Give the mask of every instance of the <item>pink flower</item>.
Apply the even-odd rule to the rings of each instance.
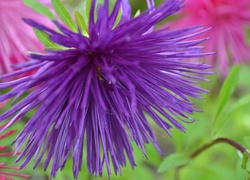
[[[14,180],[14,177],[27,178],[31,177],[29,175],[23,174],[16,172],[9,172],[9,170],[20,170],[20,167],[18,166],[9,166],[5,165],[5,163],[0,161],[0,180]],[[17,131],[15,130],[10,130],[4,134],[0,135],[0,140],[1,140],[11,135]],[[8,156],[12,156],[16,153],[12,152],[1,152],[0,155],[0,157]],[[0,151],[5,150],[6,146],[0,146]],[[5,124],[0,126],[0,129],[4,128],[4,127],[7,123]],[[22,152],[18,152],[15,154],[19,154]]]
[[[212,29],[201,35],[204,37],[211,37],[211,40],[206,42],[206,51],[211,52],[217,52],[216,56],[209,56],[210,63],[216,65],[222,71],[221,73],[225,75],[227,72],[229,65],[233,64],[237,64],[246,60],[250,61],[250,46],[247,44],[245,34],[245,28],[250,26],[250,0],[186,0],[186,5],[181,12],[181,18],[177,19],[172,22],[171,26],[175,28],[180,27],[188,27],[191,25],[199,25],[203,24],[207,27],[212,27]]]
[[[24,23],[22,19],[23,17],[35,19],[42,23],[48,24],[50,21],[30,8],[24,5],[21,0],[0,0],[0,75],[6,73],[11,72],[15,69],[11,65],[22,62],[26,60],[27,51],[35,51],[42,52],[43,48],[44,48],[42,44],[38,41],[34,33],[32,28],[25,23]],[[45,5],[50,5],[50,0],[38,0]]]

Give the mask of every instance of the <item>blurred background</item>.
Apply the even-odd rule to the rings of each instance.
[[[199,86],[210,91],[200,100],[192,100],[197,108],[202,110],[203,112],[193,114],[192,117],[198,121],[191,124],[185,124],[186,132],[180,132],[176,129],[171,129],[172,137],[170,137],[153,123],[154,131],[163,153],[162,157],[152,144],[146,145],[147,157],[145,157],[140,149],[135,145],[134,152],[137,166],[132,170],[129,164],[122,169],[122,174],[115,175],[113,171],[110,180],[135,180],[139,179],[148,180],[173,180],[201,180],[223,179],[233,180],[248,179],[248,163],[246,168],[242,167],[242,154],[227,144],[223,143],[215,145],[191,160],[187,159],[195,150],[219,137],[229,138],[237,142],[246,148],[250,148],[250,81],[249,83],[250,72],[249,59],[242,59],[239,64],[229,59],[234,57],[229,46],[223,53],[227,53],[228,61],[226,70],[219,65],[220,57],[215,55],[211,62],[207,59],[201,59],[199,60],[214,65],[214,75],[207,76],[208,81]],[[33,170],[34,163],[31,162],[25,169],[21,170],[22,173],[31,175],[30,180],[45,180],[49,179],[49,169],[45,172],[42,165]],[[72,161],[69,159],[63,171],[57,174],[56,180],[73,180],[72,167]],[[95,177],[90,175],[86,166],[86,161],[83,159],[83,167],[78,179],[90,180],[94,179],[99,180],[109,180],[104,168],[103,177]],[[83,0],[64,0],[63,3],[72,14],[76,8],[81,12],[84,2]],[[248,5],[249,11],[246,16],[249,23],[240,28],[245,32],[244,39],[240,40],[246,42],[247,52],[250,53],[249,49],[250,35],[249,31],[250,23],[250,8]],[[135,14],[139,8],[142,11],[148,8],[144,0],[130,1],[133,9],[132,13]],[[155,29],[170,25],[174,29],[175,20],[183,17],[181,13],[169,18]],[[27,116],[10,128],[15,129],[19,132],[34,112],[30,112]],[[13,151],[10,145],[13,139],[18,132],[1,140],[1,145],[7,146],[7,151]],[[13,167],[16,157],[1,157],[0,162],[6,162],[6,164]],[[1,108],[1,112],[4,112],[10,105]],[[162,2],[157,0],[155,2],[157,6]],[[182,165],[186,165],[181,168],[176,168]],[[219,5],[224,5],[220,0]],[[219,106],[222,110],[218,113]],[[229,33],[228,36],[234,36]],[[214,42],[220,42],[215,39]],[[18,177],[14,179],[22,179]],[[20,163],[15,164],[20,166]],[[242,53],[238,51],[235,53]]]

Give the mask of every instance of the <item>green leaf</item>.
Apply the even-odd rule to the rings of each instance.
[[[231,71],[223,84],[221,89],[220,92],[218,102],[218,107],[216,115],[216,118],[220,115],[223,109],[228,101],[232,95],[238,83],[240,71],[240,66],[234,66]]]
[[[249,147],[250,149],[250,136],[244,136],[243,141],[244,139],[244,143],[248,149]]]
[[[246,39],[249,44],[250,42],[250,29],[246,29]]]
[[[249,106],[250,104],[250,94],[247,95],[241,98],[234,104],[233,105],[228,111],[227,115],[223,117],[225,117],[227,119],[233,118],[231,117],[236,114],[236,112],[243,108],[245,108]]]
[[[157,171],[160,173],[164,172],[170,169],[176,168],[180,166],[185,165],[189,162],[190,159],[186,156],[184,154],[176,153],[174,154],[173,154],[164,159],[164,160],[160,165]]]
[[[71,30],[76,32],[76,27],[69,13],[63,5],[60,0],[51,0],[53,6],[56,12],[59,17]]]
[[[115,28],[117,26],[121,19],[122,15],[121,9],[120,11],[119,9],[118,14],[115,21],[113,28]]]
[[[242,161],[241,168],[245,170],[247,169],[247,165],[249,157],[249,155],[246,151],[243,155]]]
[[[57,46],[55,47],[45,47],[45,50],[50,50],[54,51],[59,50],[68,49],[62,46]]]
[[[82,12],[84,13],[82,14],[85,22],[86,22],[87,25],[89,22],[89,15],[91,6],[92,0],[85,0],[84,2],[84,6],[82,7],[84,7]]]
[[[235,112],[238,108],[242,106],[245,102],[239,102],[239,104],[235,104],[235,106],[231,111],[233,112],[227,111],[225,112],[223,111],[227,103],[231,97],[238,83],[239,79],[240,70],[240,66],[237,66],[233,67],[228,76],[224,82],[220,91],[218,101],[218,106],[217,110],[212,126],[212,130],[211,134],[213,138],[217,137],[218,135],[229,121],[230,119],[229,115],[233,115],[231,113]]]
[[[82,31],[83,35],[88,35],[88,28],[85,22],[83,17],[80,12],[76,10],[74,14],[75,20],[77,24],[80,28]]]
[[[54,43],[50,40],[48,35],[45,33],[37,29],[33,28],[34,31],[37,37],[41,42],[41,43],[47,47],[51,47],[59,49],[59,46]]]
[[[39,2],[38,2],[34,0],[22,0],[25,5],[31,8],[37,12],[51,19],[56,19],[52,12],[44,5]]]
[[[222,114],[217,118],[216,123],[215,121],[216,126],[214,126],[212,130],[214,135],[213,137],[218,136],[218,135],[223,129],[226,125],[234,116],[240,109],[248,107],[250,104],[250,95],[246,95],[239,100],[233,104],[231,108],[229,108],[229,110],[224,113],[220,113]]]
[[[138,9],[134,16],[135,17],[139,16],[141,13],[140,9],[139,11]]]

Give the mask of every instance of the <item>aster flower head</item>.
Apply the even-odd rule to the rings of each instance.
[[[79,24],[78,31],[72,30],[57,21],[53,21],[60,31],[59,33],[31,19],[25,19],[25,22],[48,35],[51,42],[59,45],[62,49],[47,50],[47,54],[38,54],[34,53],[29,55],[30,61],[19,65],[22,69],[1,77],[6,78],[27,72],[39,68],[35,74],[22,78],[0,84],[0,88],[13,88],[10,92],[0,96],[0,101],[15,97],[12,108],[0,116],[0,122],[10,117],[12,118],[6,128],[11,125],[28,112],[38,106],[36,112],[13,142],[19,150],[22,145],[26,144],[24,149],[16,161],[23,159],[22,168],[34,157],[37,166],[46,152],[48,153],[44,164],[45,170],[51,162],[52,164],[51,176],[55,177],[57,171],[63,168],[70,154],[73,158],[73,174],[76,179],[82,166],[83,150],[87,151],[86,161],[91,174],[101,175],[105,165],[109,176],[113,165],[114,173],[121,173],[121,167],[126,165],[126,158],[133,168],[135,164],[131,142],[135,142],[146,156],[144,144],[151,141],[160,152],[152,129],[146,116],[150,116],[154,122],[170,134],[169,129],[174,126],[181,131],[186,131],[181,122],[194,122],[188,115],[196,111],[188,97],[200,98],[200,94],[207,92],[196,86],[196,83],[203,80],[209,66],[205,64],[186,61],[187,58],[202,57],[211,53],[200,53],[201,48],[198,44],[207,39],[187,40],[205,31],[200,26],[174,31],[158,30],[153,32],[153,27],[160,21],[181,9],[183,5],[181,1],[175,0],[170,0],[155,8],[153,6],[153,1],[148,1],[149,9],[135,17],[131,16],[131,8],[127,0],[117,0],[111,12],[109,12],[109,0],[104,0],[103,5],[93,0],[91,4],[88,23],[88,29],[85,33]],[[29,95],[19,101],[16,101],[22,94],[36,86]]]
[[[185,0],[185,6],[180,12],[181,18],[177,19],[171,23],[171,26],[177,28],[183,27],[187,27],[195,25],[203,24],[208,27],[212,27],[213,28],[200,36],[203,37],[211,37],[211,39],[206,45],[206,51],[217,52],[217,55],[213,56],[208,56],[207,60],[215,65],[220,69],[222,74],[224,75],[228,72],[228,67],[233,64],[237,64],[246,61],[250,62],[250,47],[246,40],[245,29],[250,27],[250,0],[241,0],[236,2],[235,0]]]
[[[23,23],[22,18],[25,17],[32,17],[40,20],[38,21],[48,25],[50,21],[40,15],[30,8],[23,4],[22,0],[0,0],[0,25],[1,23],[0,30],[0,74],[3,74],[14,71],[12,65],[18,63],[22,62],[27,61],[26,55],[27,51],[42,52],[43,48],[42,44],[39,42],[34,33],[32,27],[28,26],[27,24]],[[50,0],[40,0],[40,2],[47,6],[50,5]]]

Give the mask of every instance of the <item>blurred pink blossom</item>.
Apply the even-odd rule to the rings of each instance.
[[[11,65],[25,61],[26,61],[27,51],[31,51],[42,52],[44,47],[38,40],[35,35],[32,28],[28,25],[23,22],[22,17],[26,17],[34,19],[42,23],[42,24],[46,24],[51,23],[47,18],[39,14],[30,8],[24,5],[21,0],[0,0],[0,75],[13,71],[14,69]],[[50,6],[50,0],[38,0],[46,6]]]
[[[29,179],[30,176],[26,174],[23,174],[19,172],[17,171],[22,169],[18,166],[11,166],[5,165],[5,162],[0,162],[0,180],[14,180],[15,176],[16,177],[22,178]],[[6,151],[4,152],[0,152],[0,157],[9,157],[14,155],[18,155],[22,153],[20,152],[15,153],[13,152]],[[4,139],[16,132],[16,130],[11,130],[5,133],[0,135],[0,142],[3,138]],[[6,150],[6,146],[4,146],[0,145],[0,151],[5,150]],[[3,129],[7,123],[4,123],[6,124],[0,126],[0,129]],[[15,172],[11,172],[8,170],[18,170]],[[9,163],[8,161],[7,163]]]
[[[214,64],[216,66],[220,69],[222,74],[224,75],[228,72],[228,67],[233,64],[237,64],[244,61],[250,61],[250,46],[246,43],[245,28],[250,28],[250,0],[186,0],[185,2],[186,6],[184,8],[180,13],[181,17],[175,20],[170,25],[175,28],[184,27],[188,27],[191,25],[205,25],[205,27],[212,27],[212,29],[203,34],[202,33],[202,37],[211,37],[211,40],[207,41],[205,45],[207,51],[217,52],[217,54],[213,56],[208,57],[208,63]]]

